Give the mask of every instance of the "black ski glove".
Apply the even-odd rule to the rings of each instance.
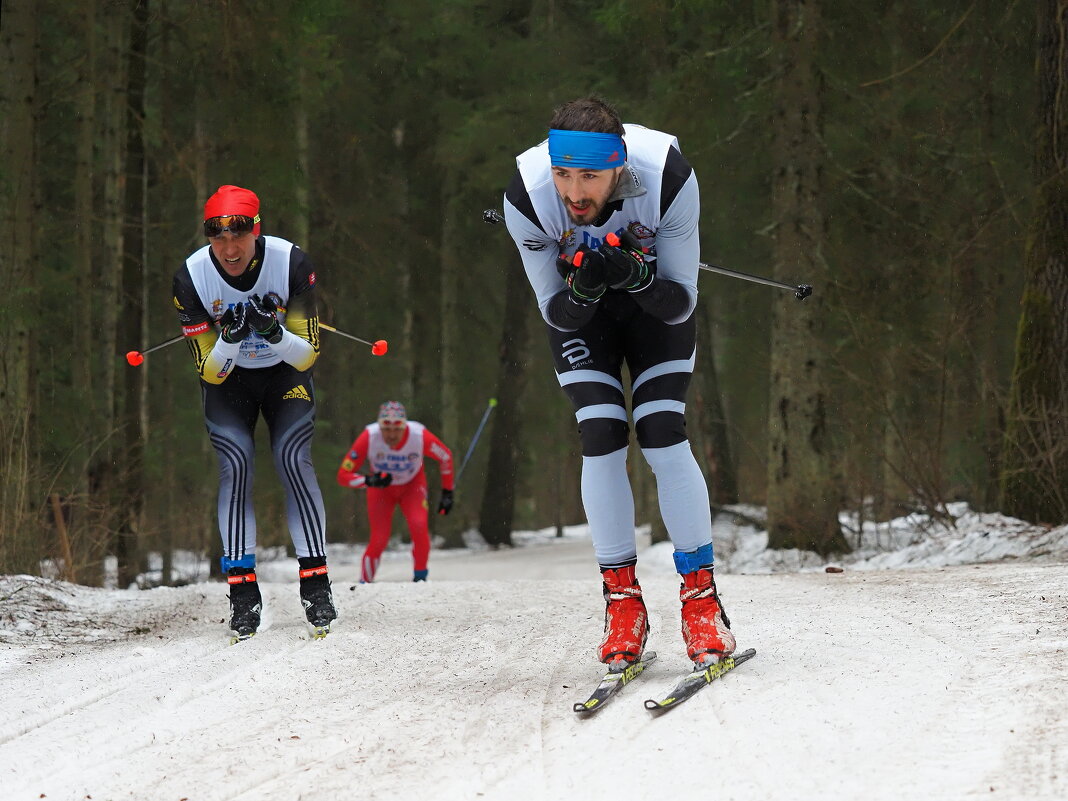
[[[606,266],[604,257],[599,253],[581,244],[571,260],[558,256],[556,264],[558,271],[567,284],[572,298],[580,304],[589,304],[600,300],[606,290],[605,276]]]
[[[632,292],[638,292],[648,287],[655,278],[655,268],[645,261],[642,245],[628,230],[624,230],[621,238],[614,233],[609,233],[598,249],[599,254],[603,256],[606,264],[605,281],[610,288],[618,290],[622,289]]]
[[[453,504],[453,490],[442,489],[437,511],[439,515],[447,515],[451,509]]]
[[[392,474],[385,472],[378,472],[365,476],[365,486],[371,488],[381,488],[388,487],[392,482]]]
[[[276,344],[282,340],[282,330],[277,318],[274,304],[271,298],[261,299],[259,295],[253,295],[248,302],[248,317],[252,329],[270,344]]]
[[[246,304],[239,304],[227,309],[219,320],[222,340],[229,344],[239,343],[251,333],[251,327],[247,312]]]

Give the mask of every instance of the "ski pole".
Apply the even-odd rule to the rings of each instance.
[[[145,355],[154,351],[161,349],[184,339],[184,335],[179,335],[155,345],[143,351],[138,351],[134,350],[126,353],[126,359],[129,365],[134,366],[139,366],[143,363]]]
[[[371,350],[372,354],[378,356],[385,355],[388,350],[388,342],[383,339],[376,340],[374,343],[337,329],[327,324],[320,322],[319,327],[338,335],[371,346]]]
[[[455,478],[454,485],[458,484],[464,470],[471,456],[483,429],[493,409],[497,404],[496,398],[490,398],[485,411],[478,426]]]
[[[792,285],[730,269],[708,264],[700,261],[697,265],[700,269],[746,280],[782,289],[793,292],[798,300],[803,300],[812,294],[812,286],[806,284]],[[483,222],[496,225],[505,221],[503,215],[495,209],[485,209],[483,213]]]
[[[388,342],[382,339],[371,342],[357,337],[320,322],[319,327],[336,334],[370,346],[373,355],[379,356],[387,354],[388,349]],[[157,344],[143,351],[131,351],[126,353],[126,361],[132,366],[140,366],[144,361],[144,356],[154,351],[161,349],[184,339],[185,335],[179,335]]]

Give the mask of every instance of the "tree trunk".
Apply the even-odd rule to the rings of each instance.
[[[772,325],[771,382],[769,411],[768,520],[769,547],[810,549],[825,554],[850,550],[838,524],[839,491],[834,479],[830,437],[827,427],[828,405],[821,348],[823,297],[829,284],[821,256],[825,224],[819,204],[821,173],[819,80],[814,60],[819,42],[820,13],[818,0],[773,0],[773,36],[778,55],[774,118],[772,201],[775,230],[773,256],[775,278],[797,284],[799,273],[816,286],[814,295],[802,305],[787,296],[775,299]]]
[[[210,89],[197,80],[194,97],[195,115],[193,126],[193,158],[194,208],[191,212],[191,219],[202,220],[203,205],[214,189],[207,175],[209,159],[213,154],[206,109],[211,104]],[[219,492],[219,483],[210,477],[199,483],[196,492],[197,502],[194,507],[200,512],[191,516],[202,525],[197,527],[198,541],[204,545],[208,561],[209,576],[219,578],[222,574],[220,559],[222,555],[222,542],[218,525],[216,500]],[[215,458],[209,439],[202,426],[198,429],[201,459],[204,464],[212,463]],[[193,387],[187,389],[187,402],[201,405],[199,379],[194,379]],[[193,370],[192,360],[185,353],[188,369]]]
[[[1062,99],[1068,87],[1068,4],[1057,0],[1040,0],[1038,7],[1038,52],[1036,63],[1039,92],[1038,121],[1034,171],[1038,191],[1025,254],[1025,284],[1022,297],[1004,451],[1002,479],[1002,511],[1015,517],[1056,525],[1068,522],[1068,328],[1063,317],[1068,305],[1068,152],[1064,149],[1068,130],[1068,112]]]
[[[699,431],[700,453],[706,471],[711,501],[716,505],[738,503],[737,475],[729,440],[727,423],[716,368],[712,317],[706,300],[697,306],[699,347],[695,375],[695,422]]]
[[[403,341],[407,344],[409,389],[396,398],[406,405],[412,415],[432,429],[440,429],[441,389],[441,321],[439,317],[442,259],[439,249],[441,226],[439,202],[441,195],[440,179],[436,172],[426,168],[426,154],[432,146],[430,139],[433,121],[413,113],[417,123],[402,118],[393,129],[394,143],[398,153],[398,184],[400,230],[404,232],[396,246],[395,265],[405,306]]]
[[[0,133],[5,179],[0,185],[3,225],[0,234],[0,279],[7,295],[0,307],[0,339],[4,348],[0,372],[0,568],[26,570],[32,561],[31,545],[34,538],[25,531],[32,514],[30,451],[30,421],[32,405],[31,354],[30,325],[35,313],[36,248],[35,244],[36,146],[38,15],[32,3],[18,2],[5,6],[0,34],[0,103]]]
[[[294,129],[297,175],[294,185],[295,215],[293,226],[294,241],[302,248],[310,248],[310,158],[309,119],[307,105],[307,71],[305,65],[301,64],[297,67],[294,118]]]
[[[101,411],[97,420],[101,445],[96,451],[89,469],[89,492],[93,502],[100,510],[100,527],[90,546],[90,576],[100,582],[103,558],[116,544],[115,533],[120,525],[118,518],[120,481],[119,468],[122,443],[117,435],[119,415],[118,403],[120,390],[117,369],[119,362],[119,311],[122,307],[122,293],[125,182],[127,37],[129,30],[126,7],[105,4],[101,9],[104,46],[101,65],[103,108],[100,118],[98,159],[101,165],[102,204],[94,218],[99,219],[99,266],[95,273],[93,303],[100,312],[96,347],[101,356],[94,395]]]
[[[145,347],[146,265],[146,185],[147,181],[144,133],[145,103],[145,60],[147,44],[148,0],[130,0],[129,39],[125,118],[125,164],[126,170],[123,223],[122,278],[120,290],[122,316],[117,322],[124,351],[135,344],[139,351]],[[146,427],[147,369],[127,369],[123,371],[122,435],[122,456],[116,496],[118,519],[112,550],[117,559],[119,588],[126,587],[134,581],[139,565],[138,542],[143,530],[145,488],[144,463]]]
[[[77,74],[75,93],[76,123],[76,165],[73,177],[74,199],[74,245],[71,257],[74,263],[77,298],[84,299],[93,297],[95,236],[94,215],[94,145],[97,126],[96,105],[97,83],[96,0],[87,0],[77,5],[79,30],[84,47]],[[99,421],[100,408],[97,400],[96,373],[94,369],[94,337],[85,336],[83,332],[96,330],[95,303],[76,302],[71,336],[73,381],[83,391],[85,423],[83,438],[76,453],[75,493],[71,506],[70,538],[75,561],[87,558],[78,545],[88,543],[95,526],[95,516],[90,489],[90,466],[95,448],[104,436]]]
[[[517,456],[522,425],[520,402],[526,381],[526,363],[529,350],[532,310],[526,283],[513,276],[505,281],[505,305],[496,394],[498,405],[491,425],[490,450],[479,518],[479,529],[484,539],[495,547],[512,545],[511,536],[514,514],[517,474]],[[512,264],[507,269],[516,269]]]
[[[441,322],[440,372],[442,376],[441,397],[441,430],[437,432],[442,440],[453,451],[454,469],[458,471],[469,440],[460,440],[460,402],[461,388],[465,383],[464,372],[455,368],[464,362],[460,327],[462,323],[459,300],[460,276],[464,255],[463,250],[451,246],[448,238],[456,222],[458,194],[443,184],[439,203],[444,212],[439,246],[442,277],[438,312]],[[468,478],[465,503],[456,505],[448,517],[436,516],[436,533],[444,535],[445,547],[463,547],[462,531],[474,525],[476,493]],[[469,439],[475,433],[473,428],[468,434]],[[431,510],[437,508],[431,501]]]
[[[399,120],[391,131],[396,154],[390,190],[386,192],[394,204],[402,230],[410,232],[413,213],[411,198],[411,180],[405,155],[406,124],[404,120]],[[412,295],[415,284],[413,247],[409,234],[400,241],[389,259],[397,282],[397,295],[405,299],[403,317],[401,340],[407,343],[413,342],[417,321],[413,306],[408,300]],[[398,390],[400,402],[410,405],[415,393],[415,379],[416,359],[414,347],[407,347],[405,355],[405,378]]]

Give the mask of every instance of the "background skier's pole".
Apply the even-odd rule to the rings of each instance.
[[[488,402],[487,407],[483,415],[456,475],[454,486],[459,483],[460,478],[471,456],[483,429],[493,409],[497,404],[496,398],[490,398]]]

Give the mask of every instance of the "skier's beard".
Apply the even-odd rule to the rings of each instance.
[[[606,192],[602,198],[584,198],[578,201],[574,201],[568,196],[561,196],[561,200],[570,221],[577,226],[585,226],[590,225],[600,218],[610,198],[616,190],[622,171]],[[582,213],[577,215],[573,209],[573,204],[578,205]]]

